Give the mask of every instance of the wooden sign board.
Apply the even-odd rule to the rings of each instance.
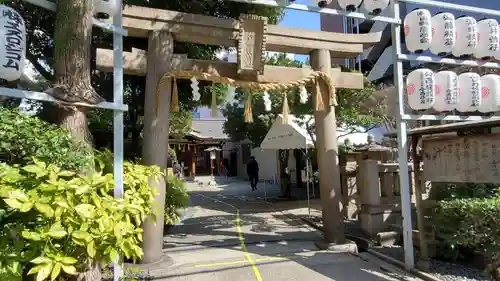
[[[492,183],[500,183],[500,134],[492,134],[488,135],[466,136],[457,136],[424,140],[422,141],[423,151],[423,159],[424,165],[423,172],[425,181],[444,182]]]
[[[266,42],[267,22],[267,18],[259,16],[242,14],[239,19],[240,23],[240,28],[238,44],[237,56],[238,74],[245,75],[255,75],[259,74],[262,75],[264,71],[265,60]]]

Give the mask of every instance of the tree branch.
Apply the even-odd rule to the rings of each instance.
[[[38,58],[32,54],[28,49],[26,55],[28,60],[32,63],[35,69],[48,81],[53,82],[55,76],[48,71],[38,62]]]

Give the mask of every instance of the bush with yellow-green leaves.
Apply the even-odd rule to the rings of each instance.
[[[117,255],[122,259],[138,260],[144,255],[141,248],[142,234],[141,225],[146,218],[151,215],[155,193],[148,185],[148,178],[162,176],[160,169],[126,162],[124,166],[124,183],[125,193],[123,199],[113,198],[114,183],[112,174],[101,172],[79,174],[61,169],[57,166],[34,159],[33,164],[17,165],[0,164],[0,280],[21,281],[24,273],[35,275],[37,281],[50,280],[66,280],[71,275],[86,271],[89,265],[97,263],[112,263]]]

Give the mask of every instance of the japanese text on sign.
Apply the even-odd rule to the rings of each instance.
[[[500,172],[497,167],[500,163],[500,135],[490,135],[455,137],[423,140],[423,150],[424,176],[425,180],[439,182],[459,182],[482,183],[500,183]]]
[[[18,13],[13,10],[9,9],[3,9],[1,16],[7,19],[3,27],[1,27],[5,29],[5,36],[3,39],[5,43],[5,61],[2,62],[2,66],[5,68],[12,68],[18,71],[20,66],[20,62],[23,57],[23,48],[24,36],[23,32],[24,28],[24,22],[22,18]]]

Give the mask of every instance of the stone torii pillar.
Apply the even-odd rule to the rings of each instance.
[[[149,37],[147,59],[147,70],[145,96],[144,125],[144,133],[142,153],[142,162],[146,165],[155,165],[160,167],[162,171],[166,171],[168,154],[169,124],[171,97],[171,83],[164,83],[163,93],[160,97],[159,103],[156,102],[156,89],[158,81],[164,73],[170,70],[173,53],[174,40],[172,34],[165,31],[151,31]],[[160,261],[162,259],[164,219],[164,213],[166,186],[166,178],[161,178],[159,182],[150,181],[150,186],[157,189],[157,195],[154,203],[153,212],[156,216],[156,222],[151,218],[147,219],[144,224],[143,245],[144,257],[141,262],[146,264]]]
[[[320,81],[319,87],[314,87],[313,97],[315,124],[317,158],[318,158],[320,181],[320,198],[322,210],[324,241],[320,243],[316,243],[320,249],[327,249],[347,251],[357,251],[356,245],[351,243],[344,246],[346,242],[344,231],[342,208],[340,172],[338,160],[338,144],[337,144],[335,108],[329,101],[328,90],[324,82]],[[314,70],[328,73],[331,68],[331,58],[329,50],[315,50],[310,53],[311,65]],[[324,110],[317,110],[316,104],[319,102],[315,99],[319,96],[322,96]]]

